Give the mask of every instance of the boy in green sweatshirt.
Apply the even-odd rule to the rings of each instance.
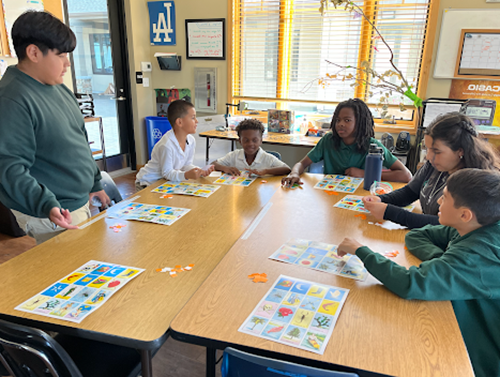
[[[500,172],[475,169],[462,169],[450,176],[439,203],[439,220],[442,225],[434,226],[429,225],[423,228],[410,231],[405,239],[408,250],[423,261],[418,267],[413,266],[408,269],[398,265],[356,241],[346,237],[338,248],[339,257],[348,254],[356,254],[363,262],[368,271],[394,293],[405,299],[436,300],[451,300],[476,376],[500,376]]]
[[[29,11],[20,16],[15,22],[12,29],[13,44],[19,61],[17,65],[8,68],[0,83],[0,201],[12,210],[21,228],[40,243],[54,236],[65,229],[74,229],[78,223],[90,217],[88,203],[91,196],[97,196],[103,204],[109,204],[109,198],[102,188],[100,173],[90,151],[84,121],[74,94],[63,84],[63,76],[69,67],[68,53],[74,50],[77,41],[71,29],[49,13]]]

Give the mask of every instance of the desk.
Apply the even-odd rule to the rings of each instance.
[[[315,146],[321,138],[295,134],[269,133],[263,134],[263,144],[270,144],[288,146],[308,147],[311,148]],[[221,131],[211,130],[199,134],[200,137],[206,137],[206,163],[209,164],[209,159],[210,139],[216,139],[231,140],[231,151],[234,151],[235,143],[238,139],[237,131]]]
[[[370,215],[366,221],[355,216],[356,212],[332,207],[343,195],[333,196],[312,187],[322,177],[304,174],[304,189],[277,191],[270,201],[273,205],[247,240],[239,239],[212,273],[171,323],[171,334],[174,339],[197,344],[207,347],[207,375],[212,376],[215,370],[215,350],[229,346],[266,356],[323,368],[335,367],[367,376],[378,374],[401,376],[473,376],[471,364],[450,302],[409,301],[400,298],[390,292],[370,275],[362,282],[267,259],[270,255],[289,239],[298,238],[338,244],[348,235],[370,245],[373,250],[380,252],[399,250],[400,254],[394,259],[397,263],[407,266],[418,264],[418,259],[403,249],[405,230],[389,231],[368,223]],[[241,325],[280,274],[349,289],[349,294],[324,354],[319,355],[299,349],[238,332]],[[269,279],[267,284],[253,283],[246,275],[265,272]],[[360,188],[355,194],[364,195],[364,191]]]
[[[167,338],[171,321],[267,203],[279,186],[281,177],[270,177],[267,184],[259,184],[259,179],[248,187],[223,186],[209,198],[204,198],[176,195],[171,199],[160,199],[161,194],[149,192],[153,187],[138,192],[139,197],[135,202],[166,205],[192,209],[189,213],[171,226],[132,221],[102,219],[83,229],[66,232],[32,249],[0,266],[0,289],[2,296],[0,303],[0,317],[35,327],[134,348],[141,350],[143,363],[143,377],[151,376],[151,351],[161,345]],[[85,263],[90,260],[109,262],[147,269],[123,288],[94,313],[78,324],[13,310],[17,305],[28,299]],[[185,266],[194,263],[193,271],[180,273],[175,279],[167,273],[157,273],[156,268],[179,265]],[[119,222],[127,224],[120,233],[114,233],[109,227]],[[210,183],[214,178],[197,180],[201,183]]]

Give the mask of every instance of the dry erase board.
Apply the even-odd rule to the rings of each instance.
[[[500,9],[444,9],[442,17],[441,28],[434,71],[434,78],[454,78],[457,56],[458,52],[461,47],[461,29],[498,29],[500,14]]]
[[[189,20],[185,20],[186,30],[186,55],[187,59],[212,59],[225,60],[225,19],[199,19],[195,20],[191,19]]]

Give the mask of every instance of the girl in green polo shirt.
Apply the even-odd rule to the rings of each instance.
[[[374,143],[381,147],[384,152],[384,167],[389,170],[382,171],[382,179],[386,181],[401,182],[409,182],[412,176],[409,170],[378,141],[374,137],[374,123],[372,114],[366,104],[361,99],[350,99],[339,104],[336,108],[332,118],[331,129],[305,157],[293,167],[292,172],[281,181],[283,185],[289,186],[300,182],[300,176],[309,165],[324,160],[324,174],[339,174],[362,178],[364,174],[365,161],[370,144]]]

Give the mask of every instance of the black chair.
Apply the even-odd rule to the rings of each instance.
[[[109,197],[111,201],[111,205],[117,204],[119,202],[123,200],[123,199],[114,181],[110,175],[107,172],[101,171],[101,183],[102,185],[104,190]],[[99,207],[101,212],[107,208]]]
[[[294,376],[315,377],[359,377],[354,373],[341,372],[316,368],[293,363],[259,356],[228,347],[224,352],[223,359],[221,367],[222,377],[255,377],[253,376],[266,377]]]
[[[134,349],[60,334],[53,338],[41,330],[0,320],[0,363],[6,370],[0,370],[0,376],[8,375],[16,377],[44,377],[48,376],[61,377],[103,377],[107,376],[120,377],[129,377],[138,376],[141,370],[141,360],[140,353]]]

